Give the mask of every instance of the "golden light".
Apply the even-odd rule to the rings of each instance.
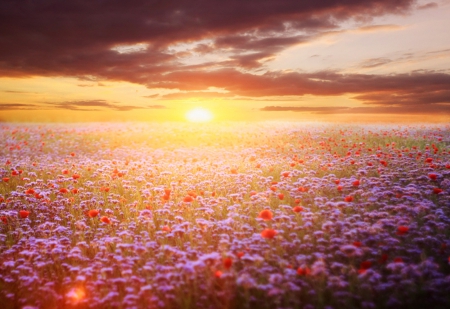
[[[185,116],[188,121],[193,122],[207,122],[212,120],[213,118],[213,114],[209,110],[199,107],[191,110],[187,112]]]
[[[72,288],[66,295],[67,297],[71,302],[76,303],[80,301],[85,297],[85,293],[83,289],[79,288]]]

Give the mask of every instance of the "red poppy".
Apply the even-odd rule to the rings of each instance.
[[[171,232],[171,228],[170,227],[166,225],[167,226],[163,226],[162,229],[162,231],[167,232]]]
[[[71,192],[74,194],[77,194],[78,193],[78,189],[77,188],[73,188]]]
[[[235,168],[233,168],[230,170],[231,174],[237,174],[237,169]]]
[[[27,190],[26,189],[25,194],[30,195],[36,194],[35,193],[35,192],[33,188],[31,188]]]
[[[183,202],[188,203],[193,201],[194,199],[192,196],[188,195],[184,197]]]
[[[364,261],[360,263],[360,269],[359,267],[358,273],[362,274],[366,272],[366,270],[370,268],[372,266],[372,262],[368,261]]]
[[[100,218],[100,222],[101,221],[106,224],[110,224],[111,222],[109,218],[105,216],[104,216]]]
[[[305,275],[310,275],[311,271],[309,267],[305,267],[305,268],[298,267],[297,272],[297,274],[301,276],[303,275],[307,276]]]
[[[230,269],[233,263],[233,261],[230,257],[226,257],[228,258],[223,259],[223,265],[225,269]]]
[[[438,194],[442,192],[443,190],[439,188],[433,188],[433,192],[434,194]]]
[[[284,199],[284,194],[283,193],[279,193],[278,196],[279,199],[282,200]]]
[[[353,196],[347,196],[343,199],[347,202],[352,202],[353,200]]]
[[[260,218],[266,221],[268,221],[272,219],[273,218],[273,214],[270,210],[266,209],[266,210],[261,211],[259,215],[258,214],[258,218]]]
[[[261,236],[264,238],[270,239],[274,238],[277,234],[278,232],[276,230],[270,229],[266,229],[261,232]]]
[[[3,182],[7,182],[11,179],[9,177],[5,177],[2,179]]]
[[[426,163],[430,163],[434,160],[431,158],[426,158],[425,161]]]
[[[293,209],[294,212],[298,213],[304,210],[303,209],[301,206],[295,206]]]
[[[409,227],[405,226],[399,226],[397,229],[397,235],[402,235],[406,234],[409,230]]]
[[[437,178],[437,174],[431,173],[427,175],[429,176],[428,177],[432,180],[436,180]]]
[[[358,180],[356,180],[351,184],[356,187],[360,185],[360,181]]]
[[[388,259],[388,255],[384,253],[383,253],[378,261],[381,265],[382,264],[386,263],[387,259]]]
[[[78,174],[73,174],[72,177],[74,180],[79,179],[81,176]]]
[[[288,172],[284,172],[282,173],[283,177],[289,177],[290,173]]]
[[[64,194],[69,192],[68,189],[64,188],[61,188],[59,191],[59,192]]]
[[[218,270],[214,273],[214,275],[216,278],[220,278],[222,275],[223,274],[222,271]]]
[[[396,263],[403,263],[403,259],[400,257],[396,257],[396,259],[395,257],[393,261]]]
[[[4,224],[7,224],[8,222],[8,220],[6,216],[1,216],[0,219]]]
[[[295,199],[294,202],[295,204],[299,204],[301,201],[301,199],[297,199],[299,198]]]
[[[246,255],[245,254],[244,252],[237,252],[236,254],[239,259],[243,257],[242,256]]]
[[[98,217],[99,211],[100,210],[94,209],[88,211],[88,216],[92,218],[96,217],[97,215]]]
[[[363,244],[359,241],[354,241],[353,244],[355,247],[361,247],[362,245]]]
[[[335,180],[334,181],[337,186],[340,182],[340,179],[337,179]]]
[[[338,187],[337,185],[337,189],[338,191],[342,191],[343,189],[343,187],[339,185]]]
[[[22,218],[27,218],[29,216],[30,212],[25,210],[20,210],[19,212],[19,216]]]

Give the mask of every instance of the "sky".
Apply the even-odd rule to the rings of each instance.
[[[450,0],[428,1],[398,0],[324,0],[320,1],[286,0],[156,0],[152,1],[136,0],[65,0],[1,0],[0,5],[0,121],[90,121],[129,120],[150,121],[183,120],[186,112],[198,106],[211,110],[216,120],[262,120],[283,119],[369,122],[373,121],[412,122],[450,122],[450,12]]]

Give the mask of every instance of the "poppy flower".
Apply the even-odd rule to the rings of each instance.
[[[90,218],[94,218],[94,217],[98,216],[99,212],[99,210],[95,209],[90,210],[88,211],[88,215]]]
[[[282,200],[284,199],[284,194],[283,193],[279,193],[278,196],[279,199]]]
[[[31,188],[27,190],[26,189],[25,194],[30,195],[36,194],[35,193],[35,192],[33,188]]]
[[[4,224],[7,224],[8,222],[8,220],[6,216],[1,216],[0,219]]]
[[[266,221],[268,221],[272,219],[273,218],[273,214],[270,210],[266,209],[262,211],[261,211],[259,215],[258,214],[258,218],[260,218]]]
[[[270,229],[266,229],[261,232],[261,236],[264,238],[270,239],[274,238],[277,234],[278,232],[276,230]]]
[[[194,199],[192,196],[188,195],[184,197],[183,202],[188,203],[193,201]]]
[[[236,254],[239,259],[242,258],[243,255],[244,257],[245,253],[241,251],[239,252],[236,253]]]
[[[59,191],[59,192],[64,194],[69,192],[68,189],[64,188],[61,188]]]
[[[24,219],[25,218],[27,218],[29,216],[30,212],[25,210],[20,210],[19,212],[19,216]]]
[[[170,227],[166,225],[167,226],[163,226],[162,229],[162,231],[167,232],[171,232],[171,228]]]
[[[344,188],[340,185],[338,186],[337,187],[337,191],[342,191],[343,189]]]
[[[395,257],[393,261],[395,262],[393,263],[403,263],[404,262],[402,258],[400,257]]]
[[[109,218],[105,216],[104,216],[100,218],[100,222],[101,221],[106,224],[110,224],[111,222]]]
[[[434,160],[431,158],[426,158],[425,161],[426,163],[430,163]]]
[[[298,198],[294,200],[295,205],[296,204],[299,204],[301,201],[302,200]]]
[[[298,213],[304,210],[303,209],[301,206],[295,206],[293,209],[294,212]]]
[[[358,273],[362,274],[366,272],[366,270],[370,268],[372,266],[372,262],[370,261],[364,261],[360,263],[360,267],[358,271]]]
[[[437,174],[431,173],[427,175],[429,176],[428,177],[432,180],[436,180],[437,178]]]
[[[70,191],[74,194],[77,194],[79,192],[77,188],[74,188]]]
[[[69,174],[69,170],[66,169],[62,171],[62,174]]]
[[[223,265],[225,269],[230,269],[233,263],[233,261],[230,257],[226,257],[228,258],[223,259]]]
[[[397,229],[397,235],[402,235],[406,234],[409,230],[409,227],[405,226],[399,226]]]
[[[220,278],[222,275],[223,274],[222,271],[218,270],[214,273],[214,275],[216,278]]]
[[[355,247],[361,247],[362,245],[363,244],[359,241],[354,241],[353,244]]]
[[[386,263],[387,259],[388,259],[388,255],[384,253],[383,253],[378,261],[381,265],[382,264]]]
[[[9,177],[5,177],[2,179],[3,182],[7,182],[11,179]]]
[[[289,177],[290,173],[288,172],[283,172],[282,175],[284,177]]]
[[[356,181],[353,181],[352,185],[356,187],[358,187],[360,185],[360,181],[358,180],[354,180]]]
[[[306,275],[304,276],[309,275],[310,275],[311,271],[309,267],[303,267],[305,268],[299,267],[298,266],[297,273],[297,274],[301,276]]]
[[[79,179],[81,176],[78,174],[73,174],[72,177],[74,180]]]
[[[353,196],[347,196],[344,198],[345,202],[352,202],[353,200]]]
[[[433,192],[434,194],[438,194],[442,192],[443,190],[439,188],[433,188]]]

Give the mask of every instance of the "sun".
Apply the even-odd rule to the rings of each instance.
[[[213,114],[209,110],[199,107],[193,109],[188,111],[185,116],[188,121],[193,122],[208,122],[212,120],[213,118]]]

